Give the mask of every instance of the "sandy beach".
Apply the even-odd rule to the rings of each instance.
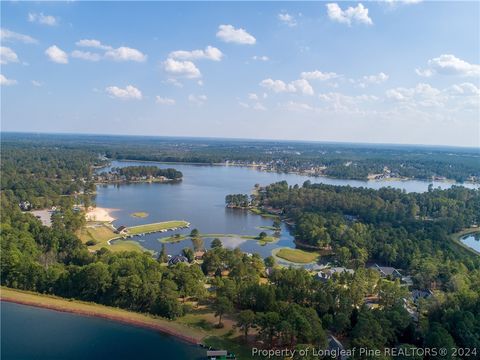
[[[111,214],[111,212],[115,211],[116,209],[103,208],[99,207],[90,207],[86,213],[86,220],[89,221],[111,222],[112,222],[117,218],[114,218]]]

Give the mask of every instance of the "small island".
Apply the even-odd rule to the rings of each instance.
[[[126,183],[157,182],[162,183],[182,181],[183,173],[173,168],[162,169],[155,166],[128,166],[119,168],[114,167],[110,169],[110,171],[97,174],[94,179],[96,183],[106,184],[117,183]]]

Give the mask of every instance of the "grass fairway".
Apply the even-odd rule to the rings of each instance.
[[[207,334],[205,331],[185,325],[175,321],[171,321],[166,319],[124,310],[88,302],[67,299],[30,292],[1,287],[1,299],[4,300],[23,304],[83,315],[104,318],[124,323],[147,328],[172,335],[193,343],[200,343]]]
[[[149,213],[145,212],[135,212],[131,214],[132,217],[139,218],[145,218],[149,216]]]
[[[136,226],[130,227],[128,229],[128,233],[131,235],[136,235],[144,233],[158,232],[162,230],[166,230],[180,228],[189,226],[189,223],[185,221],[166,221],[164,222],[154,223]]]
[[[113,251],[147,251],[141,245],[133,241],[125,240],[119,240],[109,245],[108,241],[119,237],[119,235],[115,233],[110,225],[102,223],[89,223],[76,233],[83,243],[90,241],[94,241],[96,244],[88,247],[90,250],[95,251],[105,247]]]
[[[294,263],[305,264],[313,262],[317,260],[320,254],[313,252],[308,252],[303,250],[297,249],[281,248],[276,250],[273,254],[277,257]]]

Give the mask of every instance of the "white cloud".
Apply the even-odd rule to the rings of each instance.
[[[290,83],[296,90],[297,91],[303,94],[308,95],[313,95],[314,93],[314,91],[312,87],[308,81],[304,79],[298,79],[300,80],[296,80]]]
[[[315,109],[311,106],[307,104],[298,102],[290,101],[284,104],[280,104],[280,106],[290,111],[298,111],[302,112],[307,111],[314,111]]]
[[[11,41],[9,42],[19,41],[25,43],[37,43],[38,41],[30,36],[14,32],[7,29],[2,28],[1,30],[0,28],[0,38],[1,40],[6,42]]]
[[[40,87],[44,85],[40,82],[35,80],[32,80],[31,82],[33,86],[38,87]]]
[[[252,100],[259,100],[259,98],[257,94],[253,93],[249,93],[248,96],[249,99]]]
[[[167,80],[163,81],[164,83],[175,86],[175,87],[182,88],[183,86],[183,84],[181,82],[174,78],[168,78]]]
[[[363,76],[359,81],[359,87],[364,88],[365,88],[369,85],[374,84],[378,85],[388,80],[390,76],[382,72],[381,72],[375,75],[371,75]]]
[[[314,70],[316,71],[306,72],[302,72],[301,74],[301,78],[309,80],[319,80],[324,81],[340,77],[340,75],[335,73],[336,72],[322,72],[318,70]]]
[[[392,89],[387,90],[386,93],[387,98],[394,100],[399,102],[408,103],[412,106],[418,105],[427,106],[443,106],[444,101],[447,100],[446,95],[439,90],[426,83],[419,83],[413,88],[409,88],[399,87]]]
[[[293,81],[288,84],[281,80],[275,80],[268,78],[270,79],[265,79],[260,82],[260,86],[264,87],[276,93],[281,93],[285,92],[294,93],[298,92],[307,95],[313,95],[314,91],[308,81],[304,79],[300,79]]]
[[[431,69],[421,69],[417,68],[416,70],[415,68],[415,73],[420,76],[423,77],[429,77],[433,76],[435,72]]]
[[[112,49],[112,47],[107,45],[102,44],[99,40],[93,39],[83,39],[76,42],[76,46],[81,47],[88,47],[100,49],[104,50],[108,50]]]
[[[415,69],[416,73],[421,76],[428,77],[432,76],[435,74],[447,75],[470,76],[475,77],[480,75],[480,65],[476,64],[471,64],[459,58],[452,54],[443,54],[438,57],[429,60],[427,69]]]
[[[159,104],[166,105],[173,105],[177,102],[174,99],[165,97],[157,96],[156,95],[156,100],[155,102]]]
[[[28,21],[38,23],[43,25],[54,26],[58,24],[58,23],[57,19],[53,16],[49,15],[45,15],[42,13],[29,13],[28,16]]]
[[[168,58],[163,64],[164,70],[171,75],[181,77],[192,79],[201,77],[201,73],[194,63],[190,61],[180,61],[170,58]]]
[[[102,59],[102,55],[98,54],[99,53],[94,53],[86,51],[75,50],[70,54],[73,58],[77,58],[85,60],[94,62],[99,61]]]
[[[258,56],[256,55],[252,57],[253,60],[258,61],[262,61],[264,62],[269,61],[269,57],[264,55],[262,56]]]
[[[329,93],[325,93],[319,94],[318,98],[327,106],[323,109],[325,110],[335,112],[350,113],[354,113],[358,114],[362,113],[361,106],[366,105],[379,100],[377,96],[367,94],[363,94],[354,96],[344,94],[337,92],[331,92]]]
[[[371,26],[373,23],[372,19],[368,15],[369,10],[360,3],[355,7],[349,7],[343,11],[337,3],[326,3],[327,11],[328,15],[330,19],[337,22],[346,24],[350,26],[353,22],[366,24]]]
[[[0,85],[4,86],[8,86],[17,84],[17,81],[13,79],[9,79],[7,78],[2,74],[0,74]]]
[[[111,59],[115,61],[128,61],[143,62],[148,58],[143,53],[136,49],[122,46],[118,48],[109,50],[105,53],[105,57]]]
[[[77,58],[89,61],[98,61],[104,59],[109,59],[115,61],[128,61],[143,62],[147,60],[147,56],[140,51],[136,49],[128,47],[123,46],[118,48],[113,48],[112,46],[104,44],[100,41],[95,39],[83,39],[76,42],[76,46],[81,47],[94,48],[92,49],[104,50],[105,52],[101,54],[87,51],[77,50],[73,51],[71,55]]]
[[[290,27],[295,27],[297,24],[295,17],[287,13],[279,13],[278,15],[278,19],[283,23]]]
[[[17,54],[12,50],[10,48],[1,46],[0,49],[0,64],[4,65],[10,63],[18,63],[19,61]]]
[[[51,61],[61,64],[67,64],[68,62],[68,57],[67,53],[55,45],[51,46],[45,50],[45,54],[48,56]]]
[[[219,30],[216,34],[217,38],[218,38],[225,42],[230,43],[245,44],[252,45],[256,43],[255,37],[250,34],[244,29],[240,28],[236,29],[231,25],[220,25]]]
[[[450,92],[456,95],[475,96],[480,96],[480,89],[475,85],[471,83],[462,83],[460,84],[456,84],[451,87]]]
[[[207,100],[207,96],[205,95],[195,95],[191,94],[188,96],[188,100],[192,103],[196,104],[197,105],[203,105]]]
[[[137,88],[131,85],[129,85],[124,88],[120,88],[116,86],[110,86],[105,89],[105,90],[111,97],[118,98],[124,100],[134,99],[138,100],[142,99],[142,95],[141,91]]]
[[[210,46],[206,46],[205,50],[194,50],[190,51],[180,50],[174,51],[169,54],[170,58],[181,60],[192,60],[205,59],[215,61],[221,61],[223,54],[218,48]]]

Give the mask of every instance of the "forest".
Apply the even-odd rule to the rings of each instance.
[[[7,148],[13,145],[26,147],[58,147],[64,149],[74,149],[97,153],[111,160],[127,160],[198,163],[206,164],[219,163],[233,163],[241,165],[260,165],[269,171],[310,173],[338,178],[366,180],[371,173],[383,176],[423,179],[443,178],[460,182],[469,181],[480,181],[480,153],[478,148],[463,148],[366,144],[332,143],[285,141],[184,138],[124,136],[29,134],[4,133],[2,137],[2,145]]]
[[[183,176],[182,172],[179,171],[173,168],[168,168],[164,169],[156,166],[125,166],[127,167],[115,168],[111,168],[109,172],[101,172],[95,175],[95,180],[100,181],[118,181],[122,180],[129,181],[136,181],[140,179],[148,179],[150,178],[155,179],[164,178],[168,180],[181,180]]]
[[[86,196],[94,192],[93,172],[107,162],[96,149],[97,144],[87,147],[45,142],[40,146],[26,140],[6,143],[2,150],[2,176],[0,237],[1,255],[1,284],[10,287],[83,300],[176,319],[192,311],[192,302],[204,305],[214,313],[220,328],[227,315],[244,334],[243,342],[269,348],[287,347],[325,346],[328,334],[334,334],[349,347],[367,347],[371,349],[390,347],[445,347],[480,348],[480,258],[451,241],[452,233],[480,223],[480,191],[453,185],[449,190],[430,189],[424,193],[409,193],[389,188],[377,190],[306,183],[301,186],[289,186],[285,181],[257,189],[259,206],[280,210],[282,219],[294,221],[293,231],[298,241],[321,249],[330,248],[332,263],[356,270],[335,275],[326,281],[319,281],[308,270],[279,267],[273,257],[265,258],[223,248],[221,242],[215,240],[200,264],[191,257],[190,262],[167,266],[165,257],[139,252],[112,252],[105,248],[92,254],[75,234],[85,221],[83,211],[74,211],[75,196]],[[434,296],[419,302],[417,319],[411,316],[404,305],[409,291],[399,280],[383,278],[369,266],[372,262],[396,267],[413,278],[413,289],[433,291]],[[20,210],[19,202],[29,199],[35,207],[57,205],[51,228],[43,226],[35,217]],[[377,307],[369,306],[367,299],[377,298]],[[242,197],[234,197],[233,202],[247,200]],[[450,359],[449,355],[430,359]]]

